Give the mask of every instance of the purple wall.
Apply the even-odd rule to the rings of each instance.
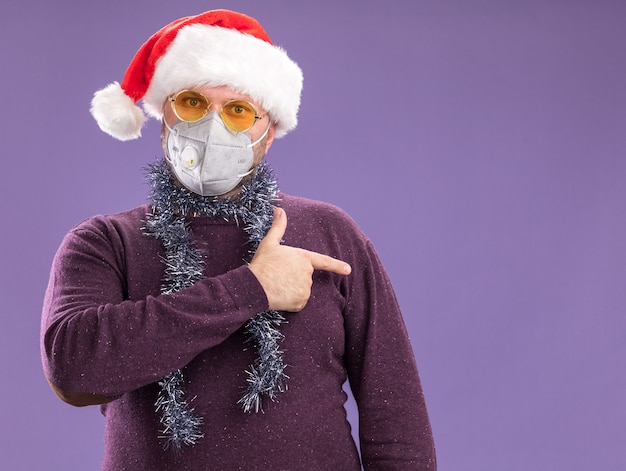
[[[41,373],[38,343],[40,308],[50,263],[64,232],[90,214],[121,211],[146,201],[142,167],[159,155],[158,125],[153,121],[139,141],[120,143],[100,132],[87,111],[92,92],[112,81],[120,79],[135,50],[158,28],[177,17],[223,6],[256,16],[305,71],[305,87],[298,131],[275,143],[269,158],[285,191],[332,202],[348,210],[372,238],[394,281],[419,363],[437,442],[440,469],[478,471],[626,470],[626,340],[626,3],[619,0],[514,0],[279,1],[109,0],[105,2],[24,0],[4,3],[0,20],[1,139],[3,162],[0,178],[3,253],[0,265],[0,295],[4,328],[0,332],[0,468],[14,470],[88,470],[100,468],[103,422],[96,408],[75,409],[54,398]]]

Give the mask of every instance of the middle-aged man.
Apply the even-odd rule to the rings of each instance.
[[[150,166],[150,203],[119,214],[89,218],[66,235],[53,263],[43,311],[42,349],[45,374],[57,396],[75,406],[100,404],[106,422],[104,470],[360,470],[431,470],[437,468],[432,434],[413,353],[392,286],[369,240],[346,214],[334,206],[280,193],[272,171],[262,159],[274,141],[296,127],[302,82],[302,71],[269,37],[257,21],[239,13],[217,10],[175,21],[155,33],[136,53],[121,84],[114,83],[94,94],[91,111],[102,130],[121,140],[137,138],[146,117],[136,103],[142,100],[146,113],[161,120],[164,159]],[[347,379],[359,407],[360,457],[343,407],[347,397],[341,387]]]

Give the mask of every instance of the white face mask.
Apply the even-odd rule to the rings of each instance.
[[[227,193],[236,187],[244,177],[253,171],[254,156],[253,147],[265,137],[269,128],[265,132],[258,140],[252,143],[249,132],[233,132],[226,127],[218,113],[212,112],[196,123],[178,122],[171,128],[166,124],[170,132],[167,137],[167,157],[177,178],[181,184],[191,191],[202,196],[217,196]]]

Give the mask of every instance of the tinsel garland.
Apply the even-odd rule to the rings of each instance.
[[[204,265],[200,251],[195,245],[185,217],[189,215],[198,216],[221,217],[237,222],[248,235],[250,259],[272,224],[274,205],[278,198],[278,187],[272,171],[267,164],[262,163],[249,183],[243,186],[236,199],[224,199],[201,197],[176,184],[166,161],[162,159],[148,167],[147,173],[151,188],[151,210],[145,222],[144,233],[161,241],[165,252],[164,260],[165,270],[161,293],[173,293],[190,286],[204,277]],[[258,357],[247,371],[247,390],[238,402],[245,412],[262,411],[262,400],[264,396],[272,400],[287,388],[285,369],[280,348],[283,334],[277,329],[285,320],[280,312],[269,310],[257,314],[245,324],[246,341],[253,344]],[[163,427],[161,438],[166,438],[166,445],[172,445],[179,449],[184,445],[193,445],[204,436],[201,430],[203,418],[197,417],[184,396],[182,369],[169,374],[157,383],[161,388],[155,407]]]

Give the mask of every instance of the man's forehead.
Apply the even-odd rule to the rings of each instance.
[[[242,99],[255,104],[255,100],[249,95],[227,86],[217,86],[196,85],[185,88],[185,89],[201,93],[206,97],[210,99],[214,98],[217,99]]]

